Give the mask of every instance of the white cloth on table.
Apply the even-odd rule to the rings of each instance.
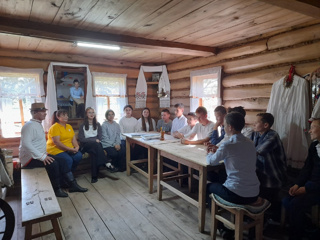
[[[287,164],[295,168],[302,168],[308,153],[309,138],[306,133],[308,127],[309,109],[308,86],[308,82],[304,79],[294,74],[292,86],[287,89],[283,84],[285,76],[273,84],[269,103],[266,111],[274,116],[274,123],[272,127],[279,135],[283,143],[287,158]]]

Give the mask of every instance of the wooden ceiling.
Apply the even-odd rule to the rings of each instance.
[[[320,22],[320,3],[316,0],[223,0],[0,0],[0,56],[26,56],[30,58],[45,58],[59,61],[62,56],[69,56],[70,61],[75,58],[90,59],[99,59],[98,62],[107,59],[114,61],[124,61],[132,66],[138,63],[169,63],[200,56],[208,56],[214,54],[222,47],[230,46],[266,36],[271,33],[279,32],[314,22]],[[77,40],[89,42],[118,44],[122,46],[121,50],[117,52],[76,47],[73,42]]]

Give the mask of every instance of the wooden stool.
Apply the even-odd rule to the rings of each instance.
[[[210,196],[212,198],[211,219],[211,239],[216,239],[217,221],[224,223],[228,227],[235,230],[235,240],[242,240],[243,236],[243,231],[255,226],[256,238],[258,240],[262,240],[263,234],[263,230],[264,212],[269,208],[271,204],[266,200],[259,197],[257,201],[250,205],[242,205],[231,203],[212,193]],[[236,221],[232,222],[222,216],[221,214],[223,211],[227,211],[234,215]],[[253,220],[252,222],[248,223],[244,223],[244,216],[247,216]],[[218,211],[218,207],[223,208]]]

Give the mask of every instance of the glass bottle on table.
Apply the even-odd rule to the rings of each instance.
[[[164,136],[165,132],[161,126],[160,131],[160,135],[161,133],[160,140],[163,141],[164,140]]]

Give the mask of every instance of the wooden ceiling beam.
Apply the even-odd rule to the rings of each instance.
[[[263,2],[286,9],[303,14],[317,19],[320,19],[320,1],[318,0],[257,0]]]
[[[119,45],[122,47],[143,48],[143,49],[167,53],[195,56],[213,56],[216,52],[216,48],[211,47],[167,41],[147,39],[146,38],[134,37],[126,35],[121,35],[89,31],[68,27],[32,22],[24,20],[13,19],[2,17],[0,17],[0,32],[5,33],[41,38],[55,40],[70,42],[70,43],[78,41],[102,44],[114,44]]]

